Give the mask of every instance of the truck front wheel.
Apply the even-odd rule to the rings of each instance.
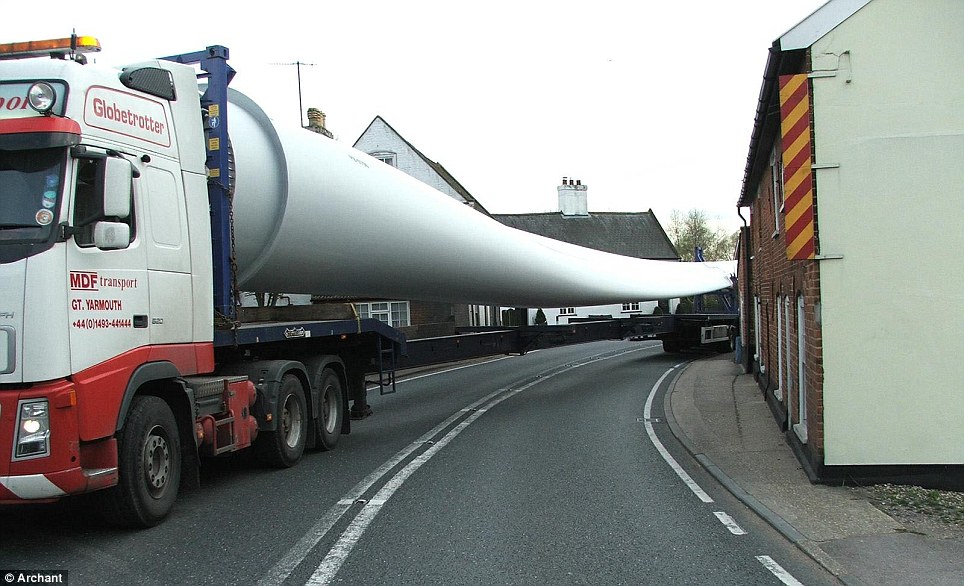
[[[130,527],[150,527],[159,523],[171,511],[178,492],[181,472],[181,459],[180,442],[175,419],[171,410],[165,401],[155,396],[139,396],[134,399],[123,430],[120,436],[118,459],[119,484],[104,492],[106,500],[105,514],[109,520],[117,524]]]
[[[299,378],[292,374],[287,374],[283,377],[279,390],[278,402],[279,408],[276,431],[260,432],[254,445],[259,457],[264,463],[277,468],[286,468],[294,466],[300,460],[306,444],[309,416],[307,411],[304,388]]]

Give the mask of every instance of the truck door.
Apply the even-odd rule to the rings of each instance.
[[[182,343],[191,343],[193,339],[193,300],[190,253],[184,191],[180,177],[180,170],[174,162],[156,157],[149,165],[143,168],[139,183],[145,195],[145,206],[144,215],[147,219],[140,228],[146,250],[150,299],[150,341],[151,345]]]
[[[126,187],[132,203],[128,217],[107,217],[104,212],[103,185],[106,180],[107,155],[92,152],[89,156],[80,151],[81,155],[71,157],[68,177],[74,187],[67,218],[71,236],[66,243],[67,285],[69,296],[69,335],[71,351],[71,371],[75,373],[113,359],[123,360],[124,353],[149,344],[147,321],[149,313],[149,280],[147,274],[147,256],[140,228],[145,222],[143,195],[136,178]],[[95,231],[98,224],[107,221],[127,224],[130,228],[130,238],[127,247],[103,249],[95,245]]]

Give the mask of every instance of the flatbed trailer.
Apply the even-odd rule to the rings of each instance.
[[[662,341],[664,351],[674,353],[697,348],[709,349],[720,352],[729,351],[739,323],[739,315],[731,313],[684,314],[640,316],[607,319],[575,318],[567,325],[537,325],[506,327],[462,327],[454,336],[409,340],[404,347],[404,355],[398,357],[397,368],[402,369],[502,354],[520,355],[535,350],[602,340],[641,340],[650,339]]]

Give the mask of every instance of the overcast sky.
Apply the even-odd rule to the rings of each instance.
[[[651,208],[666,228],[673,210],[701,209],[731,231],[741,225],[736,209],[767,52],[773,41],[821,6],[826,0],[709,0],[641,2],[600,0],[512,1],[302,1],[248,3],[164,1],[157,3],[53,1],[37,3],[7,2],[0,23],[0,42],[68,36],[72,30],[99,38],[104,48],[97,61],[111,65],[196,50],[215,44],[228,46],[237,75],[231,86],[256,99],[279,126],[299,124],[297,62],[301,62],[301,91],[304,108],[317,107],[327,114],[328,127],[342,143],[352,144],[378,114],[428,157],[442,164],[493,214],[557,211],[556,187],[566,175],[588,184],[589,211],[645,211]]]

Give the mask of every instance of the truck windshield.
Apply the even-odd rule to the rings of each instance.
[[[34,243],[45,242],[50,238],[57,223],[64,180],[64,170],[67,151],[62,148],[24,150],[0,150],[0,243]]]

